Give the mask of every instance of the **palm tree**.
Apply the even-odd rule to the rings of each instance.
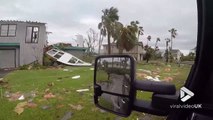
[[[108,54],[111,54],[111,50],[110,41],[111,43],[110,39],[112,36],[113,26],[115,22],[119,20],[118,11],[118,9],[113,7],[112,7],[109,9],[102,10],[103,13],[102,18],[102,22],[98,24],[99,29],[102,29],[104,35],[104,33],[106,33],[108,42]]]
[[[166,65],[168,62],[169,57],[168,44],[171,40],[168,38],[164,39],[166,40],[166,49],[165,53],[166,61]]]
[[[130,25],[126,26],[129,27],[129,28],[132,32],[133,34],[137,34],[137,36],[140,29],[139,26],[138,25],[140,24],[139,21],[135,20],[137,21],[132,21],[131,20]],[[143,28],[141,28],[141,29],[143,32]],[[142,33],[141,32],[141,34],[142,34]],[[139,40],[139,39],[138,38],[138,40]]]
[[[115,22],[114,27],[112,32],[112,36],[114,40],[114,42],[115,42],[120,54],[122,54],[123,50],[123,48],[121,44],[123,43],[120,43],[124,41],[121,40],[121,36],[123,28],[123,24],[119,22]]]
[[[151,37],[152,36],[148,35],[147,40],[147,47],[148,45],[148,41],[151,41]]]
[[[137,21],[133,21],[129,23],[131,24],[124,27],[121,23],[117,22],[116,22],[114,31],[116,31],[113,34],[114,41],[116,42],[116,45],[119,50],[119,54],[122,54],[124,49],[127,51],[131,50],[135,45],[138,39],[137,38],[137,34],[139,29],[138,26],[139,22]]]
[[[160,38],[158,37],[156,40],[155,46],[155,50],[157,50],[157,43],[160,42]]]
[[[168,30],[171,34],[171,40],[170,38],[171,42],[171,49],[172,51],[173,42],[173,38],[176,38],[177,34],[177,30],[175,28],[171,28],[173,29]]]
[[[115,43],[120,37],[123,26],[123,24],[119,22],[115,22],[113,26],[112,32],[112,36],[114,40]]]
[[[101,23],[98,24],[98,29],[100,29],[99,41],[98,54],[100,54],[101,47],[103,40],[103,39],[106,35],[106,28],[107,27],[103,26],[103,18],[102,16]]]
[[[137,35],[136,33],[138,32],[136,27],[136,23],[135,25],[132,21],[131,24],[122,28],[120,32],[121,32],[120,35],[119,39],[116,42],[118,50],[119,48],[119,53],[122,54],[124,49],[127,51],[129,51],[136,45],[137,39]]]

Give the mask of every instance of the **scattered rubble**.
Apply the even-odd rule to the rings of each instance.
[[[44,95],[45,100],[46,99],[48,99],[55,98],[55,94],[54,96],[51,92]]]
[[[79,105],[67,104],[73,109],[79,111],[83,109],[83,106]]]
[[[72,112],[68,111],[70,112],[66,112],[63,117],[63,118],[59,120],[69,120],[72,116]]]
[[[70,70],[68,69],[63,69],[63,71],[68,72]]]
[[[173,79],[172,77],[164,77],[164,79],[166,82],[170,82],[174,80]]]
[[[50,82],[52,83],[48,83],[48,86],[51,87],[55,85],[54,82]]]
[[[51,106],[47,105],[43,105],[45,106],[41,106],[41,109],[46,110],[51,108]]]
[[[7,96],[8,100],[11,101],[15,101],[19,99],[22,95],[20,92],[15,92],[17,93],[8,93]]]
[[[95,111],[100,110],[96,107],[91,109],[92,111],[93,112],[97,112]]]
[[[169,68],[165,68],[164,71],[166,72],[170,72],[172,70]]]
[[[19,101],[20,99],[20,101],[25,99],[24,95],[21,95],[18,99]]]
[[[60,104],[56,106],[57,109],[62,108],[65,106],[62,104]]]
[[[27,99],[31,99],[35,97],[36,97],[36,92],[34,91],[32,91],[28,93],[22,93],[18,92],[14,93],[10,93],[9,91],[5,91],[4,96],[4,97],[8,98],[9,101],[14,101],[21,100],[19,101]]]
[[[149,75],[146,74],[144,73],[136,73],[137,76],[141,78],[144,78]]]
[[[106,111],[101,109],[98,110],[102,113],[106,113]]]
[[[145,78],[149,80],[156,81],[157,82],[162,81],[157,77],[153,78],[152,76],[146,76]]]
[[[3,80],[5,79],[1,78],[0,78],[0,85],[5,85],[9,83]]]
[[[151,76],[152,72],[153,71],[142,69],[138,69],[138,70],[147,74],[150,74]]]
[[[38,105],[32,102],[28,102],[27,105],[27,107],[32,108],[36,108],[37,106]]]
[[[20,102],[22,103],[18,103],[14,110],[19,116],[24,110],[25,106],[27,106],[27,102]]]

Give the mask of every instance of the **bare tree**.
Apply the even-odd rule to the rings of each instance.
[[[85,42],[88,48],[88,52],[89,54],[94,53],[95,48],[97,44],[98,38],[98,33],[96,33],[91,27],[87,32],[88,39],[85,39]]]

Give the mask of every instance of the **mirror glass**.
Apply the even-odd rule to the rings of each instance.
[[[128,111],[129,103],[129,99],[128,97],[124,97],[112,95],[111,94],[103,93],[102,95],[98,97],[98,104],[103,107],[109,110],[122,114],[126,114]]]
[[[112,112],[114,112],[122,114],[127,114],[129,109],[130,97],[131,83],[132,79],[131,70],[134,70],[132,63],[130,57],[102,57],[104,58],[99,58],[96,62],[96,79],[95,84],[99,86],[100,86],[102,93],[101,95],[97,97],[98,105]]]
[[[96,84],[100,85],[101,86],[101,90],[103,91],[120,94],[125,95],[129,95],[130,87],[130,58],[122,57],[113,57],[111,58],[100,58],[97,63],[96,80]]]

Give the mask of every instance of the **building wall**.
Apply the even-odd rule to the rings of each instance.
[[[142,61],[143,60],[143,56],[145,53],[144,48],[143,50],[142,46],[136,45],[134,48],[129,51],[123,50],[123,54],[128,54],[132,56],[138,60],[138,61]],[[115,46],[117,45],[112,45],[111,48],[111,53],[114,54],[119,54],[119,51],[117,47]],[[108,54],[108,45],[104,45],[103,48],[103,52],[104,50],[103,54],[106,54],[104,55]]]
[[[18,49],[19,55],[19,63],[18,65],[22,66],[22,65],[31,63],[37,60],[38,58],[39,63],[42,64],[43,62],[43,49],[46,43],[47,37],[45,24],[43,23],[22,22],[8,21],[0,21],[0,25],[3,24],[15,24],[16,26],[16,36],[14,37],[1,37],[0,35],[0,43],[18,43],[20,44],[20,48]],[[34,27],[39,27],[38,42],[39,43],[27,43],[25,42],[26,38],[26,32],[28,25],[29,27],[36,26]]]

